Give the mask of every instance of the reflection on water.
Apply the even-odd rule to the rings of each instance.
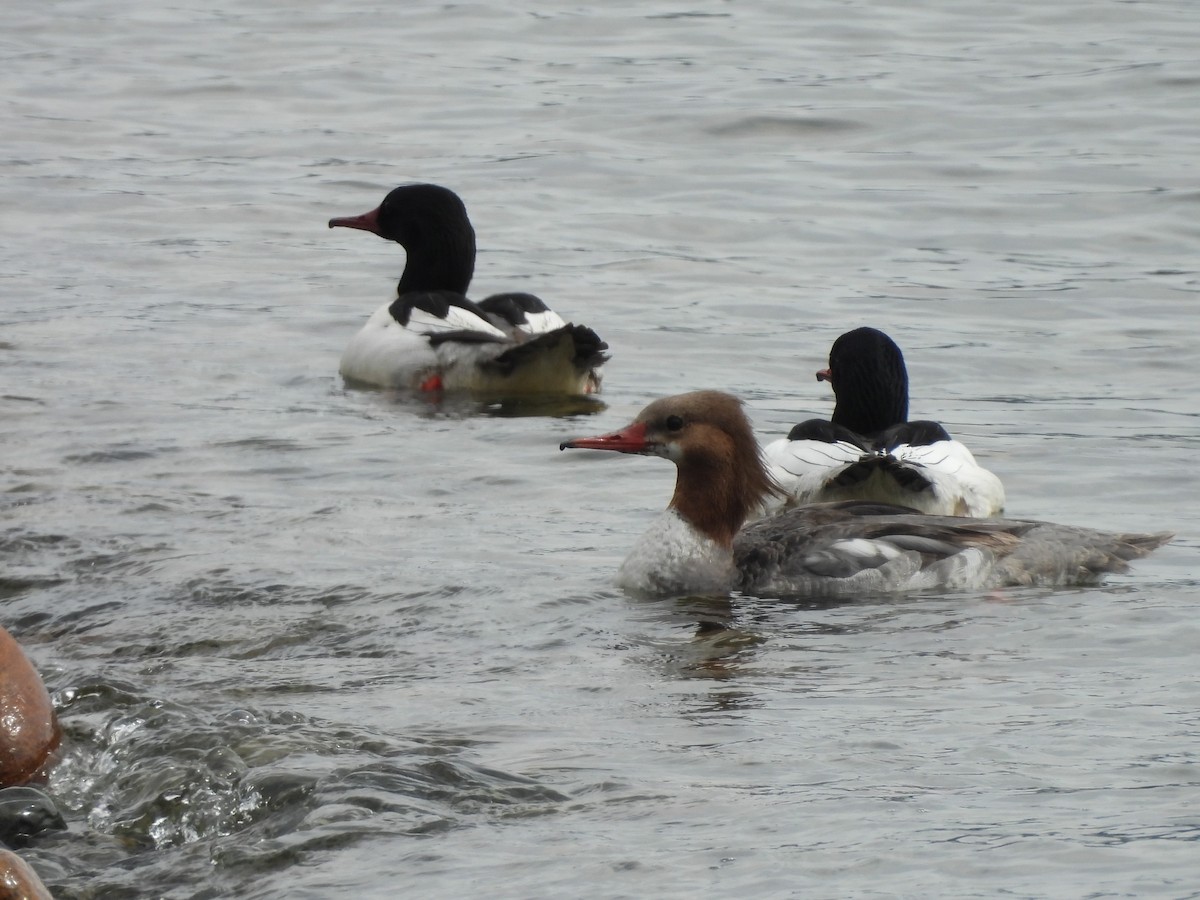
[[[608,408],[601,397],[593,395],[583,396],[544,395],[492,396],[476,393],[442,394],[425,394],[390,389],[356,388],[379,396],[388,407],[406,411],[422,417],[441,417],[456,419],[480,415],[505,418],[538,417],[561,418],[598,414]]]
[[[608,408],[601,398],[592,396],[579,396],[577,397],[528,397],[500,399],[485,402],[481,411],[488,415],[500,417],[525,417],[530,416],[564,418],[598,414]]]

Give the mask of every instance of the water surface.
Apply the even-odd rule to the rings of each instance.
[[[0,621],[22,640],[55,693],[70,751],[48,787],[70,826],[22,851],[59,897],[545,896],[1190,896],[1195,890],[1200,780],[1195,476],[1198,423],[1197,14],[1190,2],[944,3],[532,3],[522,6],[338,3],[311,10],[266,0],[153,9],[82,0],[5,9],[0,200],[3,570]],[[618,427],[653,397],[708,386],[741,394],[764,440],[832,407],[828,387],[812,379],[837,334],[866,323],[889,331],[907,352],[915,416],[940,419],[1006,481],[1010,514],[1117,529],[1179,531],[1178,542],[1099,588],[933,596],[821,606],[754,599],[636,602],[611,587],[614,568],[671,491],[662,460],[557,453],[561,439]],[[578,411],[431,403],[342,386],[336,361],[349,335],[394,288],[403,252],[368,235],[326,230],[328,217],[369,210],[391,186],[414,179],[446,184],[464,195],[480,238],[475,293],[531,289],[612,344],[602,406]]]

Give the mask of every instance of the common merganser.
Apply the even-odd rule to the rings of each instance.
[[[339,373],[349,382],[384,387],[423,390],[465,390],[510,394],[591,394],[600,388],[599,368],[607,359],[607,345],[591,328],[567,323],[532,293],[508,293],[491,296],[476,305],[465,296],[473,274],[476,252],[475,235],[462,200],[451,190],[432,184],[410,184],[393,189],[378,208],[359,216],[332,218],[327,225],[367,231],[404,246],[408,259],[398,285],[397,298],[381,306],[353,338],[342,356]]]
[[[834,343],[829,354],[829,368],[816,373],[818,381],[830,381],[835,395],[835,408],[831,420],[811,419],[796,425],[786,438],[767,443],[763,453],[770,473],[786,493],[786,505],[847,499],[873,500],[906,506],[931,514],[982,517],[998,515],[1004,509],[1005,493],[999,478],[979,465],[968,448],[952,438],[940,423],[924,420],[908,421],[908,378],[902,352],[887,334],[865,326],[841,335]]]
[[[751,426],[737,398],[723,392],[701,391],[657,400],[644,409],[630,425],[613,433],[562,442],[560,449],[594,449],[666,457],[678,466],[675,492],[666,511],[656,520],[620,568],[617,584],[634,594],[652,596],[719,593],[735,590],[763,597],[832,597],[935,588],[982,588],[1091,582],[1108,572],[1124,572],[1128,560],[1143,556],[1170,539],[1172,534],[1117,534],[1028,520],[984,519],[928,515],[903,507],[869,501],[826,502],[786,510],[742,528],[748,517],[778,488],[765,468]]]

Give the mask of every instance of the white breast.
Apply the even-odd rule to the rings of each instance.
[[[735,577],[730,552],[696,530],[672,509],[667,509],[655,521],[639,541],[622,565],[617,576],[617,585],[633,594],[643,596],[721,592],[729,589]]]

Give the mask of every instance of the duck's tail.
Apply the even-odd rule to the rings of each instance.
[[[1002,561],[1001,569],[1007,571],[1007,584],[1093,583],[1105,574],[1127,572],[1130,561],[1143,557],[1174,538],[1174,533],[1111,533],[1035,522],[1018,549]]]
[[[608,358],[608,345],[590,327],[569,324],[533,337],[508,349],[485,364],[488,375],[498,379],[498,386],[510,391],[525,393],[549,393],[592,394],[599,389],[601,377],[599,369]]]
[[[1115,541],[1115,553],[1120,554],[1122,559],[1129,560],[1140,558],[1174,539],[1176,533],[1164,531],[1155,533],[1124,533],[1114,535]]]
[[[841,488],[856,488],[875,475],[895,482],[901,491],[916,493],[933,490],[934,485],[922,472],[919,467],[890,455],[873,455],[864,455],[861,459],[839,471],[832,480],[833,484]]]
[[[1096,542],[1090,547],[1080,548],[1079,569],[1080,581],[1086,582],[1105,573],[1119,573],[1127,571],[1129,561],[1141,558],[1176,537],[1172,532],[1132,533],[1098,534]]]

